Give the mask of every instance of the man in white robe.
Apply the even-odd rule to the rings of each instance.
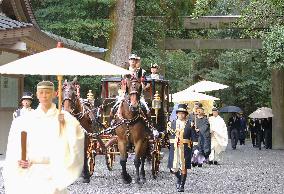
[[[59,112],[52,100],[55,96],[54,87],[53,83],[48,81],[42,81],[37,86],[37,97],[40,103],[36,110],[15,119],[12,124],[9,135],[5,162],[3,172],[4,183],[6,194],[16,194],[20,193],[29,194],[63,194],[68,193],[67,186],[73,183],[81,174],[83,165],[84,147],[84,133],[81,128],[79,122],[71,115],[65,111]],[[21,159],[21,131],[27,131],[26,160]]]
[[[215,108],[212,109],[213,116],[209,117],[210,128],[211,138],[211,153],[209,157],[209,164],[213,164],[217,165],[220,160],[221,160],[220,156],[221,152],[225,151],[226,148],[228,143],[228,134],[226,125],[222,117],[219,116],[218,112],[219,111]]]

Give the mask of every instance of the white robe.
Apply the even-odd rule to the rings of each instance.
[[[218,154],[226,149],[228,142],[228,134],[226,125],[223,119],[223,118],[218,115],[217,117],[212,116],[210,117],[209,118],[210,127],[211,137],[211,150],[212,148],[215,152],[215,154]]]
[[[84,157],[84,133],[78,121],[71,115],[63,110],[65,121],[65,125],[60,132],[58,117],[58,111],[54,103],[52,106],[46,113],[41,110],[41,104],[36,110],[15,119],[12,124],[9,135],[5,161],[3,171],[3,175],[6,194],[16,194],[20,193],[29,194],[59,194],[68,193],[66,188],[76,180],[80,175],[82,171]],[[32,162],[32,166],[26,169],[18,167],[18,162],[21,158],[21,131],[27,131],[27,159]]]

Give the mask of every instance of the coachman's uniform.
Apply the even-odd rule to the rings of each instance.
[[[191,142],[192,134],[192,130],[190,127],[189,123],[186,121],[181,121],[177,119],[168,124],[168,128],[167,130],[169,135],[170,143],[170,147],[168,164],[168,168],[175,169],[183,168],[190,169],[191,167],[191,152],[192,140]]]
[[[25,114],[30,112],[34,110],[35,109],[33,109],[30,107],[28,107],[22,106],[22,108],[18,108],[18,109],[14,111],[13,115],[13,119],[14,119]],[[32,103],[33,97],[33,96],[31,92],[24,92],[22,98],[20,100],[21,105],[23,102],[23,100],[30,100]]]

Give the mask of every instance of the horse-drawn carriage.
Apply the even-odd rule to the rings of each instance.
[[[169,89],[168,81],[164,80],[146,80],[143,87],[144,98],[150,108],[151,112],[150,118],[145,116],[138,106],[133,106],[131,101],[137,97],[142,85],[136,81],[129,81],[129,96],[128,100],[124,99],[119,104],[119,114],[111,123],[110,114],[112,108],[119,98],[121,94],[122,83],[122,78],[104,78],[102,81],[102,91],[101,96],[102,104],[98,107],[92,106],[92,98],[80,103],[81,107],[76,110],[72,104],[68,105],[67,101],[64,101],[64,107],[73,107],[71,112],[80,122],[86,134],[85,143],[85,157],[83,175],[87,182],[94,171],[96,155],[105,155],[107,168],[111,171],[116,155],[120,154],[120,163],[124,172],[122,173],[124,182],[129,183],[131,179],[125,168],[128,153],[129,149],[125,146],[129,144],[130,137],[135,147],[135,157],[134,162],[136,169],[136,182],[140,181],[139,169],[141,162],[142,164],[140,173],[143,181],[145,178],[144,163],[146,158],[144,153],[148,150],[152,165],[152,174],[155,179],[160,168],[159,167],[161,156],[160,152],[161,147],[164,143],[164,139],[158,138],[154,138],[151,132],[152,128],[158,129],[160,132],[165,130],[168,119],[169,101]],[[71,94],[66,93],[65,99],[72,99]],[[72,88],[65,86],[65,90],[69,92]],[[72,90],[76,91],[76,86]],[[124,113],[120,112],[127,111]]]
[[[143,92],[143,96],[150,109],[151,113],[151,120],[153,124],[160,132],[165,130],[169,115],[169,84],[168,80],[152,79],[148,79],[144,81]],[[101,99],[103,100],[102,107],[103,105],[102,116],[102,122],[109,125],[110,119],[110,115],[111,109],[121,94],[122,90],[121,89],[122,85],[121,80],[122,82],[122,77],[112,77],[108,78],[102,78],[102,86]]]

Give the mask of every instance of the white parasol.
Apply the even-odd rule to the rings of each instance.
[[[66,48],[62,48],[58,47],[22,58],[4,65],[0,66],[0,74],[15,74],[38,75],[118,75],[131,74],[131,72],[118,66],[112,64],[94,57]]]
[[[184,90],[198,92],[202,92],[218,90],[224,89],[228,87],[229,87],[229,86],[222,84],[210,81],[204,81],[206,80],[202,81],[201,81],[191,86]]]
[[[58,100],[59,110],[61,110],[62,75],[120,75],[131,74],[131,72],[127,70],[120,67],[99,59],[76,51],[69,49],[63,47],[62,43],[58,42],[57,48],[55,48],[31,55],[17,60],[4,65],[0,66],[0,74],[9,74],[44,75],[57,75],[58,81]]]
[[[267,107],[261,107],[263,108],[259,108],[248,116],[251,118],[260,118],[258,119],[262,118],[266,118],[273,117],[272,109]]]
[[[200,93],[197,92],[187,91],[184,90],[173,94],[172,95],[172,102],[179,102],[177,103],[184,102],[194,101],[209,100],[220,100],[220,99],[215,97]]]

